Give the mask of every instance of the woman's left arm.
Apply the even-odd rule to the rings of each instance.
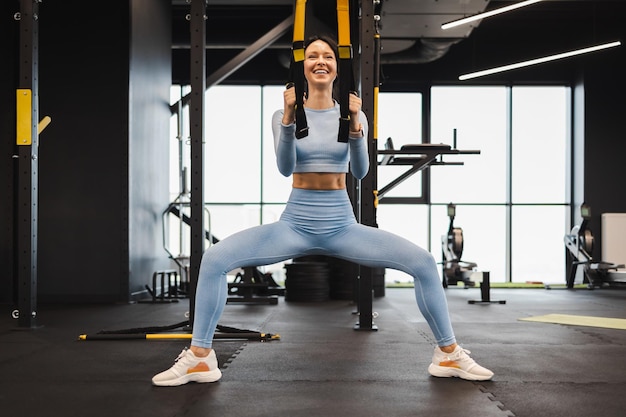
[[[362,179],[367,173],[369,169],[369,158],[367,142],[368,138],[368,124],[367,119],[364,113],[360,111],[359,123],[360,131],[350,131],[348,143],[349,143],[350,161],[350,170],[353,176],[358,179]]]

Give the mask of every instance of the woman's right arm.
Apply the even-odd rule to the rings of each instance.
[[[295,123],[283,124],[284,110],[277,110],[272,117],[272,127],[274,139],[274,145],[276,156],[277,165],[280,173],[286,177],[290,176],[293,172],[296,164],[296,146],[295,132],[296,128]]]

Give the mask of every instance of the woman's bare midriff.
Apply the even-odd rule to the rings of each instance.
[[[308,172],[306,173],[293,173],[293,188],[319,190],[331,190],[346,189],[346,173],[326,173]]]

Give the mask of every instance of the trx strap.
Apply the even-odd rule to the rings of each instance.
[[[304,50],[305,20],[306,0],[296,0],[294,26],[292,49],[292,60],[290,68],[290,78],[292,81],[287,84],[287,88],[295,87],[296,101],[295,109],[296,129],[296,138],[300,139],[308,135],[308,126],[303,102],[305,85],[304,72],[304,61],[305,57]]]
[[[164,326],[152,327],[134,328],[108,331],[102,330],[94,334],[83,334],[79,335],[78,339],[87,341],[98,340],[114,340],[137,339],[154,340],[177,339],[191,339],[191,333],[170,333],[166,331],[189,326],[191,321],[187,320],[176,324]],[[220,339],[242,339],[264,341],[280,340],[280,334],[265,333],[219,325],[216,326],[217,333],[214,334],[213,340]]]
[[[340,115],[338,139],[339,142],[348,142],[350,118],[349,107],[349,96],[351,92],[355,91],[352,61],[353,52],[350,37],[350,27],[349,0],[337,0],[338,41],[338,49],[339,53],[338,62],[338,67],[340,87],[339,95],[340,111]]]
[[[348,142],[350,116],[349,109],[349,95],[356,92],[354,75],[352,65],[353,52],[350,37],[350,25],[349,0],[337,0],[338,44],[338,68],[340,87],[339,96],[340,112],[338,142]],[[296,138],[300,139],[308,135],[308,126],[304,109],[305,78],[304,73],[305,26],[306,0],[296,0],[292,49],[292,58],[290,68],[290,82],[286,83],[287,88],[295,87],[296,101],[295,109],[296,129]]]

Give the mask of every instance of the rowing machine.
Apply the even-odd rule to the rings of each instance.
[[[591,208],[583,202],[580,208],[581,217],[583,219],[580,225],[576,225],[571,229],[570,233],[564,236],[564,242],[569,253],[573,259],[571,265],[570,272],[567,278],[567,288],[573,289],[578,265],[583,265],[584,277],[582,282],[587,282],[590,289],[601,286],[607,279],[610,271],[616,271],[620,268],[624,268],[624,265],[618,265],[613,263],[600,261],[601,262],[594,261],[592,255],[594,244],[594,240],[592,232],[588,227],[588,222],[591,217]]]
[[[454,227],[454,222],[456,206],[450,202],[447,207],[448,215],[450,219],[449,228],[447,234],[441,236],[442,248],[442,255],[443,259],[442,264],[443,285],[445,289],[450,285],[456,286],[459,281],[464,283],[465,287],[474,287],[475,283],[470,280],[472,273],[476,271],[477,265],[476,263],[461,260],[463,249],[463,232],[462,228]]]

